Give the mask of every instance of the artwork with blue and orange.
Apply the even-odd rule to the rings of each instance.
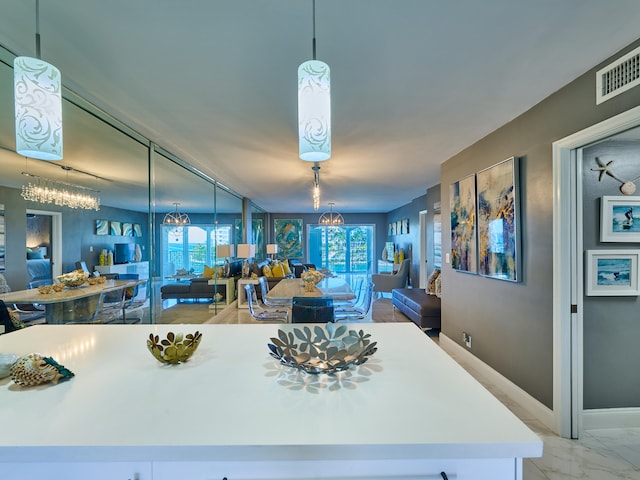
[[[477,173],[477,205],[478,217],[477,221],[478,235],[478,270],[481,275],[504,280],[518,281],[518,245],[516,181],[517,176],[516,159],[513,157]]]
[[[453,269],[464,272],[477,273],[476,251],[475,192],[475,175],[470,175],[450,185],[450,207],[451,229],[451,264]]]

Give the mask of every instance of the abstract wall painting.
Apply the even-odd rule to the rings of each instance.
[[[586,278],[586,296],[640,296],[639,271],[639,264],[640,250],[587,250],[586,255]]]
[[[95,221],[96,225],[96,235],[108,235],[109,233],[109,221],[107,220],[97,220]]]
[[[294,259],[303,257],[302,241],[303,225],[303,219],[274,219],[275,239],[278,246],[278,255],[283,258],[289,259],[290,258]]]
[[[476,214],[475,203],[476,199],[475,180],[475,175],[470,175],[450,185],[450,196],[451,238],[451,264],[453,269],[464,272],[477,273],[476,228]]]
[[[477,173],[477,198],[478,258],[478,271],[480,275],[493,278],[515,282],[520,281],[519,236],[518,187],[518,167],[516,158],[512,157]]]
[[[110,221],[110,235],[118,235],[118,236],[122,234],[122,229],[121,222],[117,221]]]
[[[141,224],[135,223],[133,225],[133,236],[136,237],[142,237],[142,229]]]
[[[603,242],[632,242],[636,243],[640,242],[640,197],[618,196],[603,196],[601,200],[601,216],[600,239]]]
[[[133,224],[131,223],[122,223],[122,235],[125,236],[133,236]]]

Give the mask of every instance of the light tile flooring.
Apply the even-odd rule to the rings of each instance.
[[[544,456],[537,459],[527,459],[523,462],[524,480],[640,480],[640,428],[634,428],[603,430],[593,430],[586,432],[580,440],[571,440],[560,438],[539,422],[519,405],[514,403],[494,386],[488,383],[471,368],[456,359],[470,374],[476,378],[524,422],[544,440]],[[246,309],[237,309],[235,303],[213,317],[205,303],[182,303],[166,310],[161,318],[155,320],[161,323],[254,323]],[[364,321],[389,322],[407,322],[407,318],[399,312],[393,311],[389,297],[374,300],[371,317]],[[437,335],[429,335],[434,341],[438,341]]]

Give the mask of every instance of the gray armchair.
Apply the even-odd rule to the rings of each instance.
[[[374,284],[374,292],[378,293],[382,292],[386,292],[390,293],[394,288],[405,288],[409,274],[410,259],[406,259],[402,261],[396,273],[390,274],[372,274],[372,281]]]

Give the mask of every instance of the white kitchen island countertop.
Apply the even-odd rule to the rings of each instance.
[[[36,352],[52,357],[75,373],[75,377],[59,384],[27,388],[17,386],[8,378],[0,379],[0,471],[20,472],[35,468],[30,462],[69,463],[148,462],[155,480],[192,468],[193,478],[214,478],[212,472],[232,478],[366,478],[374,473],[397,478],[449,469],[449,478],[481,478],[484,467],[488,479],[521,478],[521,458],[542,456],[542,442],[536,435],[412,323],[358,323],[349,327],[370,333],[379,349],[369,362],[335,376],[310,376],[282,366],[268,354],[267,344],[279,328],[292,329],[303,325],[41,325],[0,336],[0,352],[21,354]],[[189,333],[199,329],[203,335],[199,349],[186,364],[162,365],[147,351],[146,340],[151,332],[164,336],[169,331]]]

